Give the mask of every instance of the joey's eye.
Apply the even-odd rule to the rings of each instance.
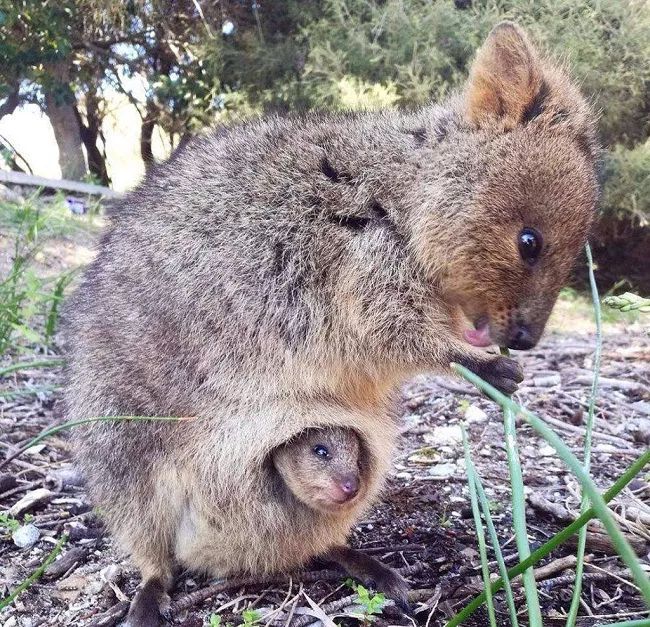
[[[518,239],[518,247],[521,258],[529,264],[532,265],[537,261],[541,253],[543,245],[543,242],[541,234],[533,228],[524,228],[520,233]]]
[[[330,455],[328,449],[324,445],[320,444],[314,446],[312,450],[317,456],[322,458],[325,459],[329,458]]]

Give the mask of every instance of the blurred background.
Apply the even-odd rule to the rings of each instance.
[[[601,287],[650,292],[650,17],[649,0],[588,1],[562,0],[293,0],[277,1],[265,0],[0,0],[0,167],[48,177],[89,181],[123,191],[137,184],[151,163],[165,159],[180,142],[217,124],[230,123],[268,112],[320,109],[332,110],[389,107],[413,107],[440,99],[463,82],[474,53],[491,27],[499,20],[512,19],[526,27],[539,47],[567,64],[600,114],[600,133],[607,150],[603,164],[602,216],[594,237]]]

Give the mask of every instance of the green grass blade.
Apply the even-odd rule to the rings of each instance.
[[[21,370],[50,367],[61,366],[65,363],[63,359],[51,359],[49,360],[42,360],[30,362],[25,362],[17,363],[2,369],[0,369],[0,377],[4,377],[14,372]]]
[[[517,441],[515,421],[515,414],[509,406],[502,406],[504,419],[505,441],[512,493],[512,515],[516,544],[520,561],[524,560],[530,556],[530,548],[528,540],[525,506],[526,502],[524,490],[523,479],[517,446]],[[539,599],[533,569],[529,567],[522,576],[530,627],[543,627]],[[501,349],[502,354],[509,355],[508,349]]]
[[[533,552],[529,558],[519,563],[508,570],[507,575],[510,580],[521,574],[528,568],[537,563],[546,557],[559,546],[565,542],[593,519],[597,517],[596,511],[593,507],[557,533],[544,544]],[[603,499],[607,503],[616,497],[650,462],[650,450],[647,450],[635,460],[603,495]],[[485,591],[478,595],[458,612],[446,625],[446,627],[457,627],[469,618],[485,601],[486,595]],[[504,587],[504,579],[499,579],[492,583],[491,589],[493,594],[497,592]]]
[[[474,476],[480,504],[483,511],[483,516],[486,522],[490,538],[497,562],[500,575],[504,585],[505,594],[510,616],[511,627],[518,627],[518,622],[517,613],[509,577],[508,573],[492,518],[488,499],[478,474],[474,468]],[[486,589],[486,599],[491,590],[491,587]]]
[[[590,247],[587,243],[585,250],[587,257],[589,278],[594,311],[596,330],[596,342],[593,369],[593,378],[589,402],[584,445],[584,468],[586,472],[590,472],[592,436],[595,419],[595,409],[600,371],[602,347],[602,333],[601,312],[598,289],[595,280],[592,255]],[[587,526],[580,530],[578,539],[575,583],[572,600],[566,624],[567,627],[574,627],[576,622],[579,609],[582,589],[582,580],[584,568],[584,558],[587,534]],[[580,509],[581,514],[589,508],[589,501],[583,490]]]
[[[521,407],[468,369],[458,364],[452,364],[452,368],[463,377],[475,385],[503,407],[511,409],[514,413],[519,415],[552,446],[560,457],[577,478],[609,535],[612,542],[618,553],[629,569],[646,603],[650,606],[650,580],[645,573],[632,548],[615,521],[604,500],[593,481],[580,462],[557,434],[545,424],[543,420],[533,413]]]
[[[55,334],[59,319],[59,310],[63,300],[65,290],[72,281],[74,277],[73,271],[61,275],[57,280],[54,289],[50,298],[51,303],[46,315],[45,330],[45,335],[46,343],[50,343]]]
[[[607,627],[650,627],[650,617],[646,618],[607,624]],[[603,624],[601,627],[605,627]]]
[[[486,601],[489,620],[491,627],[497,626],[491,589],[491,584],[485,536],[478,503],[476,484],[476,473],[471,458],[466,429],[462,426],[462,433],[466,467],[472,511],[475,525],[481,563],[482,576],[486,593]]]
[[[47,568],[57,557],[68,538],[68,536],[64,534],[54,548],[48,555],[45,560],[37,570],[35,571],[26,579],[11,593],[5,598],[0,600],[0,611],[11,604],[19,595],[41,577]]]
[[[37,444],[44,439],[64,430],[80,425],[97,422],[141,421],[165,421],[176,422],[196,419],[192,417],[153,416],[116,415],[114,416],[105,416],[69,421],[48,429],[29,441],[17,451],[5,459],[0,462],[0,469],[24,452]]]

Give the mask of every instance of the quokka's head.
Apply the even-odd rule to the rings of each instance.
[[[314,510],[335,515],[355,505],[366,491],[366,478],[364,470],[364,451],[357,433],[350,428],[331,427],[308,429],[273,451],[272,458],[273,465],[286,486],[298,500]]]
[[[495,27],[476,56],[462,99],[458,125],[448,139],[465,151],[463,164],[453,166],[460,177],[466,175],[465,188],[456,185],[457,197],[449,200],[453,233],[428,222],[432,239],[446,238],[447,259],[432,262],[449,301],[458,304],[475,327],[465,332],[465,340],[476,346],[494,344],[527,350],[537,344],[558,294],[585,243],[594,217],[598,193],[596,166],[599,156],[595,128],[595,117],[578,90],[561,70],[540,58],[521,28],[507,21]],[[427,232],[423,229],[417,245],[426,257]]]

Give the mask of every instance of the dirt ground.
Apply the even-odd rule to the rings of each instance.
[[[464,471],[460,424],[467,420],[473,457],[488,494],[507,564],[517,563],[510,516],[508,476],[501,417],[498,408],[461,380],[441,377],[420,377],[404,387],[401,403],[403,436],[382,501],[355,527],[350,543],[402,570],[411,585],[411,611],[407,614],[388,604],[374,625],[442,625],[475,594],[481,585],[480,566]],[[6,627],[120,625],[139,579],[130,562],[118,553],[88,501],[80,478],[71,466],[68,436],[64,431],[39,444],[0,469],[0,512],[12,508],[16,518],[35,526],[39,534],[33,546],[18,548],[6,528],[0,527],[0,598],[5,596],[38,568],[65,532],[69,537],[58,560],[0,616],[0,623]],[[316,624],[323,611],[341,625],[361,624],[349,614],[360,611],[342,573],[314,569],[272,581],[219,585],[182,572],[177,578],[169,614],[171,624],[189,627],[208,625],[211,613],[220,613],[223,625],[242,623],[241,610],[249,606],[259,609],[260,624],[297,625]],[[637,326],[608,333],[604,340],[602,381],[593,451],[592,476],[603,490],[650,444],[650,337]],[[550,333],[535,350],[519,355],[527,375],[517,399],[546,419],[576,453],[580,453],[591,372],[593,336],[583,333]],[[527,512],[531,545],[537,547],[566,524],[579,510],[578,485],[549,447],[524,424],[518,431],[528,502]],[[23,370],[0,379],[0,460],[6,457],[43,429],[64,420],[60,405],[61,368]],[[591,525],[587,546],[588,558],[579,626],[598,625],[647,616],[647,609],[599,526]],[[561,625],[571,598],[573,542],[551,555],[537,573],[545,625]],[[650,467],[616,499],[618,519],[650,573]],[[501,624],[509,624],[504,598],[497,594],[496,608]],[[465,625],[486,626],[487,616],[481,609]],[[518,606],[523,611],[523,588],[513,585]],[[42,390],[30,396],[5,394],[38,388]],[[6,357],[0,368],[12,363]]]
[[[401,570],[411,586],[410,611],[406,615],[389,602],[372,622],[377,625],[442,625],[482,588],[480,564],[465,475],[460,425],[467,422],[473,458],[488,494],[498,534],[508,566],[518,561],[512,530],[509,482],[500,409],[459,378],[420,376],[403,388],[399,409],[403,425],[399,452],[381,500],[354,529],[350,543]],[[52,436],[2,466],[3,462],[44,429],[65,421],[61,400],[62,368],[53,366],[0,374],[0,599],[5,598],[40,567],[64,535],[68,538],[55,562],[0,615],[1,627],[71,626],[109,626],[122,624],[139,578],[128,559],[119,554],[84,492],[83,480],[73,469],[67,430]],[[371,621],[352,617],[363,611],[342,573],[309,565],[304,572],[265,581],[210,582],[188,573],[179,573],[171,597],[169,624],[196,627],[210,624],[210,615],[220,614],[222,625],[243,623],[242,610],[253,607],[264,625],[345,625],[367,624]],[[602,375],[592,459],[592,477],[604,490],[650,445],[650,337],[641,324],[625,321],[605,326]],[[519,355],[527,376],[516,399],[543,417],[580,456],[591,377],[594,341],[588,303],[565,298],[559,302],[545,338],[535,350]],[[536,548],[573,519],[579,510],[579,486],[550,448],[527,425],[520,425],[518,439],[527,494],[527,517],[531,545]],[[599,525],[590,525],[580,625],[585,627],[647,616],[648,611]],[[51,276],[88,262],[98,229],[97,221],[81,222],[56,215],[47,222],[63,225],[47,237],[32,263],[39,276]],[[537,572],[545,625],[562,625],[572,595],[574,541],[549,556]],[[650,468],[646,468],[614,502],[618,520],[650,574]],[[36,350],[0,356],[0,371],[14,363],[62,357],[38,346]],[[12,237],[0,234],[0,277],[11,261]],[[499,624],[509,625],[504,597],[499,593],[495,600]],[[513,585],[522,625],[526,624],[522,587]],[[487,626],[487,616],[481,608],[465,625]]]

